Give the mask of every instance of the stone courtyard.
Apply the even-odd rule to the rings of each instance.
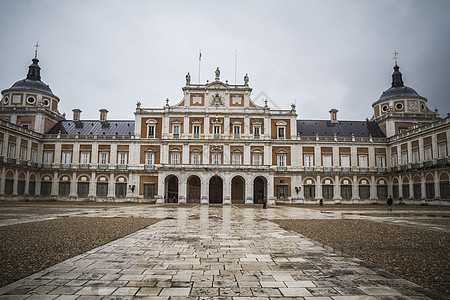
[[[55,208],[55,213],[26,215],[26,211],[16,207],[16,218],[0,218],[1,226],[66,217],[143,217],[164,219],[157,223],[65,261],[1,288],[0,299],[128,299],[141,297],[147,299],[313,299],[317,300],[328,299],[439,299],[438,295],[418,285],[356,259],[338,253],[300,234],[282,228],[269,220],[280,219],[325,219],[343,218],[341,211],[331,211],[324,213],[319,210],[285,206],[271,207],[266,210],[250,206],[166,206],[138,206],[80,207]],[[417,224],[412,220],[393,220],[390,215],[374,217],[360,214],[356,211],[348,214],[351,218],[373,219],[377,222],[398,223],[407,226],[419,226],[448,233],[448,227],[428,224]]]

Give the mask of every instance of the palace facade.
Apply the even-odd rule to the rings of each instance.
[[[39,61],[35,56],[26,76],[3,91],[0,111],[0,201],[36,200],[121,201],[168,203],[195,203],[252,204],[261,203],[266,196],[269,204],[284,203],[315,203],[322,197],[326,203],[385,203],[387,196],[392,195],[396,202],[450,205],[449,188],[449,162],[450,116],[441,117],[427,107],[427,99],[404,84],[397,63],[392,74],[392,85],[372,105],[374,113],[373,118],[360,121],[340,121],[337,109],[331,109],[329,120],[308,120],[298,119],[295,105],[283,110],[271,108],[267,100],[262,107],[252,101],[248,75],[244,77],[243,84],[231,84],[221,81],[218,67],[213,81],[203,84],[193,84],[188,72],[181,101],[175,105],[166,104],[161,108],[146,108],[137,103],[134,120],[108,120],[106,109],[101,109],[99,120],[83,120],[80,109],[73,109],[73,120],[68,120],[57,110],[60,100],[41,79]]]

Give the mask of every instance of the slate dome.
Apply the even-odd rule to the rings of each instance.
[[[33,63],[29,66],[29,70],[26,78],[18,81],[12,85],[10,89],[17,90],[26,90],[42,92],[47,93],[53,95],[52,91],[48,85],[41,81],[40,71],[40,67],[38,64],[39,60],[37,58],[33,58]]]

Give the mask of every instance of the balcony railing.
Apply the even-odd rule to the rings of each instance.
[[[99,164],[98,167],[98,169],[105,170],[109,168],[109,165],[107,164]]]
[[[31,162],[30,164],[31,168],[37,168],[38,167],[38,163],[34,162]]]
[[[173,138],[179,139],[178,138],[181,136],[178,134],[173,134]]]
[[[350,172],[351,168],[349,167],[342,167],[341,170],[341,172],[345,172],[346,173]]]
[[[314,171],[314,167],[310,166],[306,166],[305,167],[304,166],[305,172],[313,172]]]
[[[28,161],[26,160],[21,160],[20,165],[23,166],[28,166]]]
[[[384,167],[378,167],[377,169],[378,173],[386,173],[387,171],[388,170]]]
[[[278,172],[286,172],[287,171],[287,167],[285,166],[278,166],[277,169]]]
[[[412,169],[419,169],[421,166],[421,164],[419,163],[412,163],[411,166]]]
[[[220,139],[220,133],[215,133],[214,135],[214,139]]]
[[[118,165],[115,167],[119,170],[126,170],[127,169],[127,165],[121,164],[119,165]]]
[[[360,167],[359,169],[360,173],[368,173],[369,172],[369,168],[365,167]]]
[[[8,158],[7,161],[8,164],[16,164],[16,159],[14,158]]]
[[[403,165],[400,167],[401,171],[405,171],[408,170],[408,165]]]
[[[63,164],[65,163],[61,164],[61,168],[64,169],[70,169],[71,168],[71,164]]]
[[[47,169],[51,169],[52,167],[52,163],[44,163],[43,166],[43,168]]]
[[[241,137],[241,135],[239,134],[234,134],[234,139],[240,139]]]
[[[254,139],[260,139],[260,135],[259,134],[255,134],[254,137]]]
[[[200,138],[200,134],[198,133],[194,133],[193,136],[193,138]]]
[[[79,168],[82,169],[89,169],[89,164],[79,164]]]
[[[154,170],[155,168],[155,166],[153,165],[144,165],[144,169],[147,170]]]
[[[423,163],[424,167],[432,167],[433,165],[433,161],[426,161]]]
[[[445,166],[449,163],[448,162],[447,158],[442,158],[437,160],[437,165],[440,166]]]

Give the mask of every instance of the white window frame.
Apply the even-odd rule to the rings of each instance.
[[[393,153],[391,156],[392,167],[396,167],[398,164],[398,160],[397,153]]]
[[[221,134],[221,126],[219,125],[213,125],[213,134],[214,138],[220,138]]]
[[[191,157],[192,164],[196,165],[200,165],[201,163],[201,157],[200,153],[193,153],[192,152]]]
[[[446,152],[447,144],[444,142],[438,144],[438,158],[443,159],[441,158],[446,158],[447,154],[446,156]]]
[[[253,128],[253,135],[254,139],[260,139],[261,135],[261,126],[259,125],[254,125]]]
[[[376,156],[377,162],[377,167],[380,168],[385,168],[386,166],[386,164],[385,159],[386,161],[385,155],[378,155]]]
[[[179,138],[180,136],[180,125],[176,124],[175,126],[174,124],[172,130],[173,134],[173,138]]]
[[[200,138],[200,125],[193,125],[193,138]]]
[[[419,163],[420,159],[419,154],[419,150],[420,149],[416,148],[412,150],[412,155],[413,163]]]
[[[154,165],[155,159],[154,161],[155,157],[155,154],[152,152],[145,152],[145,165],[152,166]]]
[[[215,165],[220,165],[221,163],[221,154],[219,153],[213,153],[212,156],[212,164]]]
[[[82,151],[80,154],[80,163],[83,164],[89,164],[90,162],[90,152],[88,151]]]
[[[15,151],[16,145],[12,143],[10,143],[8,147],[8,158],[15,158]]]
[[[99,164],[102,165],[107,165],[108,163],[108,158],[109,152],[103,151],[104,152],[99,152]]]
[[[258,153],[254,154],[253,155],[253,165],[258,166],[262,165],[262,154]]]
[[[21,161],[26,161],[27,159],[27,147],[21,146],[21,154],[20,154],[21,156],[20,157]]]
[[[314,155],[312,154],[304,154],[304,166],[307,167],[313,167],[314,165]]]
[[[277,139],[283,140],[286,139],[286,128],[283,126],[278,126],[277,129]]]
[[[278,154],[277,157],[277,166],[280,167],[286,167],[286,154]]]
[[[31,154],[31,161],[32,163],[36,163],[37,161],[37,151],[36,149],[32,149]]]
[[[127,164],[127,160],[128,152],[122,151],[120,152],[118,152],[118,165],[125,165]]]
[[[171,154],[171,164],[176,165],[180,164],[180,153],[178,152],[174,152],[172,153]]]
[[[53,151],[44,151],[43,160],[44,158],[44,164],[49,164],[53,163]]]
[[[350,154],[342,154],[340,155],[341,167],[348,168],[350,167]]]
[[[407,151],[402,151],[401,156],[401,164],[403,165],[407,165],[408,163],[408,155]]]
[[[239,125],[233,125],[233,136],[235,139],[239,139],[241,136],[241,126]]]
[[[232,165],[241,165],[242,158],[242,154],[240,153],[233,153],[232,156]]]
[[[323,166],[326,167],[332,167],[332,154],[322,154],[322,158]]]
[[[71,163],[71,158],[72,152],[70,151],[62,151],[61,159],[61,163],[64,165],[72,164]]]
[[[148,138],[154,138],[156,137],[155,132],[156,126],[154,125],[148,125],[147,130],[148,134]]]
[[[366,154],[359,154],[358,157],[359,167],[362,168],[367,168],[368,166],[368,155]]]
[[[424,157],[425,161],[429,161],[432,160],[433,156],[432,158],[432,146],[430,145],[426,145],[424,148]]]

